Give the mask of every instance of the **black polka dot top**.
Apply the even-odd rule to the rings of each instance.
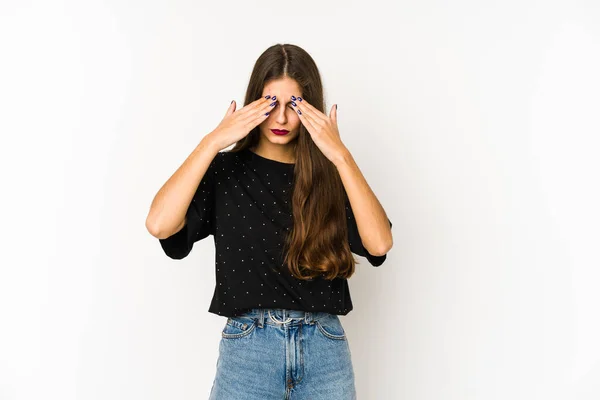
[[[210,235],[214,236],[215,252],[216,284],[212,300],[208,311],[221,316],[235,316],[254,308],[280,308],[345,315],[353,309],[347,279],[339,278],[332,280],[316,278],[307,282],[294,278],[283,263],[283,249],[285,234],[292,226],[291,199],[294,165],[264,158],[249,149],[236,152],[222,151],[215,156],[197,189],[186,214],[186,225],[178,232],[168,238],[158,239],[166,255],[173,259],[182,259],[190,253],[194,243]],[[362,244],[350,205],[346,197],[346,210],[348,226],[348,240],[352,252],[367,259],[372,266],[381,266],[387,255],[377,256],[369,254]]]

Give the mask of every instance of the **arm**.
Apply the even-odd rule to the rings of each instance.
[[[355,215],[356,226],[364,249],[374,256],[383,256],[393,245],[391,229],[391,222],[387,217],[384,210],[367,183],[349,151],[342,142],[337,124],[337,104],[331,108],[329,117],[300,97],[292,97],[292,101],[298,99],[298,103],[292,102],[292,106],[297,110],[300,120],[308,131],[315,144],[321,151],[336,167],[339,173],[352,210]]]
[[[180,231],[186,224],[185,216],[197,188],[213,160],[219,151],[211,137],[207,134],[184,162],[162,187],[153,199],[146,221],[146,228],[155,238],[165,239]]]
[[[390,223],[384,209],[371,189],[349,151],[346,149],[340,152],[334,163],[336,166],[347,194],[356,222],[361,239],[365,248],[372,254],[377,256],[381,256],[387,253],[393,247],[393,240]]]

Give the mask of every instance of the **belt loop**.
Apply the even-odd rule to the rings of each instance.
[[[307,311],[305,313],[305,318],[304,318],[306,323],[308,324],[312,324],[312,313]]]
[[[264,311],[263,309],[259,309],[258,326],[259,328],[263,328],[264,320]]]

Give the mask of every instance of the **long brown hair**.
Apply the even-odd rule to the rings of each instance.
[[[349,247],[345,203],[345,191],[339,174],[334,164],[326,158],[315,144],[306,128],[301,122],[295,145],[296,158],[292,199],[293,228],[289,230],[285,240],[286,254],[284,260],[293,276],[299,279],[309,280],[321,275],[324,279],[350,278],[355,271],[356,262]],[[295,80],[302,90],[303,98],[320,111],[324,113],[324,97],[320,73],[312,57],[300,47],[290,44],[277,44],[270,47],[261,54],[254,65],[246,92],[244,106],[261,97],[264,86],[270,80],[288,77]],[[245,137],[236,143],[230,151],[235,152],[256,146],[260,138],[260,129],[258,125]]]

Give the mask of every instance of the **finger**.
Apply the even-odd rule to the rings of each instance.
[[[230,105],[225,115],[225,117],[226,117],[234,113],[236,108],[236,105],[235,100],[233,100]]]
[[[310,125],[313,129],[319,127],[319,128],[322,126],[320,122],[314,119],[312,115],[304,109],[305,110],[300,109],[301,112],[300,119],[303,120]]]
[[[299,110],[297,105],[295,106],[292,105],[296,111],[297,115],[298,115],[300,120],[305,127],[309,130],[309,133],[314,132],[315,126],[310,118],[307,118],[307,114],[306,114],[301,110]]]
[[[296,111],[302,121],[306,121],[310,126],[314,128],[319,127],[324,124],[318,120],[314,118],[314,113],[302,104],[306,102],[305,100],[299,101],[292,101],[292,105]]]
[[[324,115],[321,111],[317,109],[309,103],[304,99],[295,102],[300,108],[303,113],[306,113],[316,121],[321,121],[323,124],[327,122],[327,116]]]
[[[252,114],[247,118],[245,122],[251,125],[254,127],[259,124],[267,118],[270,114],[270,112],[277,103],[277,100],[270,103],[265,103],[265,105],[259,109],[256,113]]]
[[[272,101],[264,96],[258,99],[257,99],[245,106],[240,110],[239,111],[241,115],[246,117],[249,115],[253,115],[253,112],[262,107],[271,103]]]
[[[278,101],[270,101],[273,99],[266,99],[267,101],[261,104],[261,106],[253,112],[246,115],[245,118],[245,122],[253,121],[261,119],[263,116],[268,118],[270,111],[274,108]]]
[[[337,125],[337,104],[336,104],[331,108],[329,116],[332,121]]]

